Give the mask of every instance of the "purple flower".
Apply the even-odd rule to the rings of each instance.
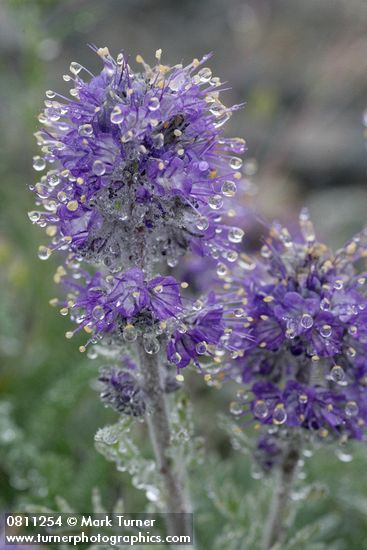
[[[138,55],[139,71],[134,73],[123,54],[114,59],[106,48],[95,49],[104,64],[101,73],[95,76],[76,62],[70,65],[71,76],[65,74],[64,79],[73,85],[70,99],[51,91],[46,92],[45,109],[38,119],[45,126],[35,134],[44,154],[34,158],[34,169],[41,171],[51,162],[50,169],[33,188],[38,203],[44,210],[29,213],[31,221],[44,227],[52,239],[50,245],[40,247],[39,256],[45,260],[56,249],[67,250],[92,263],[103,263],[116,272],[124,267],[151,265],[164,259],[173,267],[189,247],[200,255],[210,255],[217,259],[221,256],[231,262],[237,258],[236,250],[243,234],[240,229],[227,227],[222,220],[226,200],[235,194],[242,161],[237,155],[245,151],[245,140],[223,138],[222,127],[239,105],[227,109],[219,100],[222,84],[205,65],[209,55],[186,66],[178,65],[170,67],[161,64],[159,50],[156,54],[158,64],[151,68]]]
[[[214,294],[210,294],[205,302],[199,300],[188,310],[188,314],[184,317],[182,326],[172,334],[167,347],[167,355],[169,360],[174,363],[180,368],[184,368],[192,361],[199,367],[199,357],[212,355],[211,348],[215,349],[219,342],[224,332],[223,313],[223,308],[221,304],[217,304]]]
[[[124,356],[121,360],[119,366],[108,366],[100,368],[100,373],[98,379],[100,390],[100,397],[103,402],[118,412],[130,416],[142,416],[146,412],[147,406],[147,401],[140,377],[137,364],[128,356]],[[166,394],[174,392],[180,387],[170,368],[166,367],[162,369],[163,377],[163,388]]]
[[[137,368],[135,363],[128,357],[124,357],[122,361],[124,369],[116,367],[105,367],[100,370],[100,374],[98,379],[102,388],[100,395],[102,402],[113,408],[118,412],[131,416],[141,416],[145,413],[146,407],[144,393],[137,377]]]
[[[358,262],[366,255],[367,231],[360,233],[335,253],[316,239],[308,213],[304,210],[300,216],[301,238],[292,238],[286,229],[274,224],[261,252],[261,258],[251,263],[240,262],[232,274],[224,273],[225,288],[220,299],[225,305],[224,319],[230,334],[228,344],[237,351],[223,368],[225,372],[251,388],[253,396],[242,410],[264,425],[287,426],[304,429],[317,434],[322,438],[345,440],[349,438],[364,439],[367,419],[367,316],[367,297],[366,274],[360,272]],[[237,316],[243,321],[241,330],[237,322],[233,330],[233,319]]]
[[[182,305],[178,283],[173,277],[166,277],[158,276],[146,282],[143,271],[138,268],[132,268],[122,274],[110,274],[106,276],[99,272],[92,275],[81,269],[77,269],[77,279],[63,275],[62,281],[69,290],[68,299],[64,302],[59,302],[66,314],[70,310],[72,318],[78,325],[74,332],[85,329],[91,336],[92,343],[108,334],[116,341],[123,339],[134,342],[140,329],[144,332],[150,328],[160,332],[160,323],[176,317],[182,310]],[[71,337],[73,332],[69,332],[66,337]]]

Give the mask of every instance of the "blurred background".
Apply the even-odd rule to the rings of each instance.
[[[0,510],[14,510],[30,502],[56,508],[64,498],[78,511],[89,511],[93,488],[98,487],[108,510],[122,494],[129,510],[138,510],[145,500],[120,473],[93,449],[93,435],[100,426],[117,420],[114,413],[103,408],[92,386],[98,366],[77,352],[78,342],[65,340],[63,336],[69,325],[47,303],[56,294],[52,277],[58,260],[41,263],[35,253],[44,236],[26,218],[34,203],[27,186],[37,181],[32,168],[32,156],[37,153],[34,137],[46,89],[67,92],[67,85],[61,78],[74,60],[97,72],[100,62],[86,44],[107,45],[114,56],[123,48],[134,60],[137,53],[153,63],[155,49],[163,48],[163,62],[173,64],[214,52],[210,65],[215,73],[232,88],[225,95],[226,104],[246,102],[246,107],[232,118],[226,132],[246,138],[248,145],[247,168],[256,187],[255,208],[267,219],[277,218],[294,226],[301,206],[309,206],[319,236],[337,247],[367,222],[366,154],[363,118],[367,126],[367,0],[137,0],[0,0],[0,176]],[[216,392],[203,387],[200,379],[189,379],[197,432],[206,438],[204,468],[199,466],[191,474],[199,480],[198,508],[203,510],[199,527],[200,549],[242,549],[240,536],[232,543],[220,534],[220,525],[240,524],[245,531],[249,517],[239,515],[241,496],[250,491],[261,500],[260,484],[250,476],[250,458],[232,450],[226,432],[218,427],[216,412],[228,410],[229,391]],[[305,524],[321,514],[326,517],[322,539],[334,550],[367,548],[367,449],[358,447],[351,463],[340,462],[326,449],[306,466],[308,478],[325,484],[321,501],[308,506],[299,521]],[[209,462],[216,473],[208,484],[222,483],[229,491],[220,504],[212,500],[206,487]],[[231,513],[222,507],[228,496]],[[214,532],[223,538],[213,545]]]

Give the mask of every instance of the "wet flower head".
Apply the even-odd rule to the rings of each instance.
[[[337,439],[341,443],[350,438],[364,439],[367,416],[367,288],[363,266],[366,255],[367,231],[360,233],[335,253],[317,240],[307,211],[303,210],[300,217],[301,239],[293,238],[286,229],[275,223],[271,228],[269,237],[261,250],[261,258],[256,261],[242,263],[242,268],[236,268],[233,276],[226,276],[224,296],[235,312],[240,311],[246,337],[233,336],[233,359],[227,368],[239,382],[250,387],[252,396],[237,405],[236,414],[251,415],[258,423],[273,428],[299,427],[325,440]]]
[[[222,137],[222,127],[237,107],[226,108],[220,100],[221,83],[205,65],[209,55],[186,66],[178,65],[169,67],[161,63],[161,51],[156,52],[157,65],[151,67],[138,55],[139,71],[133,72],[124,53],[114,59],[106,48],[93,48],[102,60],[104,69],[96,76],[76,62],[70,64],[70,75],[65,75],[64,80],[72,84],[70,99],[51,91],[46,92],[45,108],[39,119],[44,127],[35,134],[43,155],[34,157],[34,170],[41,172],[50,164],[48,171],[33,188],[39,205],[45,210],[29,212],[30,220],[45,228],[51,239],[50,245],[40,247],[39,257],[46,259],[55,249],[68,250],[91,263],[103,263],[114,271],[137,266],[147,270],[156,262],[164,260],[173,267],[189,247],[200,254],[231,262],[237,259],[237,247],[244,233],[238,228],[232,229],[222,222],[226,200],[235,194],[242,162],[238,155],[245,151],[245,140]]]

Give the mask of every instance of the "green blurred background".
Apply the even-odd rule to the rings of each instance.
[[[102,407],[92,386],[99,365],[78,353],[78,342],[63,338],[70,324],[47,304],[56,292],[52,278],[58,259],[41,262],[35,253],[44,236],[28,222],[27,213],[34,205],[28,186],[37,180],[32,168],[32,155],[37,154],[34,136],[46,88],[66,92],[67,86],[61,77],[75,60],[97,72],[99,63],[86,44],[108,45],[113,55],[123,49],[134,57],[139,52],[149,62],[158,48],[162,48],[164,62],[177,63],[214,51],[211,68],[232,87],[226,94],[227,104],[246,101],[246,108],[234,116],[227,133],[247,138],[250,159],[256,159],[259,169],[253,179],[258,189],[254,204],[262,215],[294,224],[301,206],[308,205],[319,234],[336,246],[367,222],[366,158],[363,113],[367,105],[367,0],[0,0],[0,118],[1,122],[0,175],[0,510],[14,511],[27,503],[60,507],[60,496],[81,512],[90,511],[92,490],[97,487],[109,511],[118,497],[124,496],[128,511],[140,510],[145,501],[141,494],[130,487],[129,477],[115,472],[114,467],[93,449],[93,434],[106,423],[117,421],[114,413]],[[256,542],[245,544],[244,535],[257,520],[261,523],[268,492],[267,482],[256,481],[250,476],[250,457],[232,449],[226,430],[219,428],[216,413],[227,411],[231,390],[216,391],[205,388],[200,379],[191,374],[185,383],[193,403],[196,432],[205,438],[205,460],[191,471],[198,514],[199,549],[257,549]],[[330,448],[318,453],[306,463],[307,481],[318,481],[326,486],[313,491],[296,520],[297,530],[318,517],[325,518],[313,535],[334,550],[367,548],[367,449],[363,445],[355,449],[351,463],[339,462]],[[311,548],[312,536],[308,533],[304,548]]]

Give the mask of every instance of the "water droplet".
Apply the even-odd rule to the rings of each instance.
[[[79,63],[75,62],[71,62],[69,69],[71,73],[75,75],[79,74],[82,69],[82,67]]]
[[[240,415],[243,411],[243,407],[242,404],[236,401],[234,401],[230,403],[230,413],[236,416]]]
[[[320,303],[320,309],[322,309],[324,311],[328,311],[330,308],[330,302],[327,298],[323,298]]]
[[[235,183],[229,180],[223,183],[221,190],[222,194],[227,197],[232,197],[235,195],[237,188]]]
[[[149,501],[154,502],[158,501],[160,497],[160,492],[156,487],[150,486],[146,489],[146,496]]]
[[[359,411],[359,408],[356,402],[354,401],[349,401],[346,403],[345,410],[346,416],[351,418],[357,416]]]
[[[330,372],[330,379],[339,384],[344,385],[345,385],[345,373],[344,369],[340,366],[338,365],[334,365],[336,366],[333,366]]]
[[[275,406],[273,413],[273,423],[277,425],[280,425],[285,423],[287,419],[287,414],[285,410],[284,405],[281,403]]]
[[[243,308],[239,308],[234,311],[234,314],[237,319],[238,318],[242,318],[245,314],[245,310]]]
[[[93,347],[89,349],[87,353],[88,358],[93,360],[97,358],[98,356],[98,354],[95,348],[94,349]]]
[[[150,334],[144,334],[143,339],[143,344],[145,351],[149,354],[156,354],[160,351],[160,346],[159,342],[156,337]]]
[[[203,216],[198,219],[196,225],[199,230],[203,231],[207,230],[209,226],[209,222],[207,218]]]
[[[241,243],[242,240],[244,235],[244,231],[240,228],[236,227],[233,227],[229,229],[228,234],[228,240],[233,243]]]
[[[80,136],[89,137],[93,135],[93,128],[91,124],[84,124],[80,126],[79,125],[78,132]]]
[[[177,352],[176,352],[172,355],[171,360],[172,362],[177,365],[181,362],[182,358],[182,356]]]
[[[311,315],[307,314],[303,314],[301,320],[301,324],[303,328],[308,329],[312,327],[313,325],[313,318]]]
[[[159,109],[160,105],[159,99],[156,97],[151,97],[148,102],[148,109],[153,112]]]
[[[134,326],[130,324],[129,324],[125,326],[123,330],[123,338],[128,342],[132,342],[136,340],[137,338],[137,332]]]
[[[30,211],[29,213],[28,211],[28,216],[31,222],[34,223],[35,223],[40,220],[41,216],[39,212],[34,211]]]
[[[263,400],[259,400],[255,402],[254,407],[254,414],[257,418],[264,419],[269,415],[269,410],[267,405],[265,401]]]
[[[325,338],[329,338],[331,336],[332,332],[332,328],[330,325],[326,324],[323,324],[319,330],[321,336]]]
[[[211,114],[212,114],[216,117],[218,117],[222,116],[225,112],[225,107],[220,103],[214,103],[210,108],[209,110]]]
[[[158,149],[162,148],[164,144],[164,135],[161,133],[157,133],[159,134],[154,135],[152,139],[153,143],[153,146]]]
[[[335,453],[337,457],[341,462],[348,463],[352,461],[353,460],[353,456],[350,454],[343,451],[339,449],[338,448],[335,452]]]
[[[230,160],[229,164],[231,168],[235,170],[239,170],[242,166],[243,162],[241,158],[236,157],[232,157]]]
[[[169,81],[168,86],[172,91],[177,91],[181,89],[184,85],[186,81],[186,78],[184,73],[180,72],[177,74]]]
[[[228,269],[226,265],[222,263],[218,263],[217,265],[216,272],[219,277],[225,277],[228,273]]]
[[[307,394],[300,394],[298,398],[299,402],[299,403],[304,404],[306,404],[308,402],[308,398]]]
[[[221,117],[218,117],[214,123],[215,124],[213,124],[215,128],[219,128],[225,124],[229,119],[230,118],[230,114],[226,112],[224,112]]]
[[[212,72],[210,68],[206,67],[204,67],[198,71],[197,75],[202,83],[204,83],[209,82],[212,76]]]
[[[334,289],[339,290],[341,290],[343,287],[343,281],[341,280],[336,280],[334,283]]]
[[[241,268],[247,271],[251,271],[251,270],[255,269],[256,265],[255,261],[249,256],[245,253],[241,253],[239,258],[239,264]]]
[[[124,115],[120,106],[116,105],[113,109],[110,116],[110,119],[113,124],[119,124],[123,121],[124,117]]]
[[[105,164],[100,160],[95,160],[92,167],[94,175],[101,176],[105,173]]]
[[[93,309],[92,314],[93,318],[97,320],[103,320],[103,319],[105,315],[103,307],[99,306],[101,305],[96,305]]]
[[[225,256],[228,261],[232,263],[236,261],[237,261],[238,257],[238,252],[233,250],[231,250],[227,252]]]
[[[56,93],[55,92],[51,90],[47,90],[45,93],[46,97],[50,99],[53,99],[56,95]]]
[[[218,195],[216,195],[209,197],[208,202],[209,206],[214,210],[217,210],[221,208],[223,204],[223,200],[221,196],[221,195],[216,194]]]
[[[196,352],[200,355],[204,355],[207,351],[207,345],[205,341],[197,343],[196,348]]]
[[[204,172],[208,170],[209,166],[207,162],[205,161],[200,161],[198,165],[199,171]]]
[[[47,260],[50,256],[51,255],[51,251],[48,247],[41,245],[38,250],[38,255],[39,259],[43,260]]]
[[[39,171],[40,171],[44,170],[46,166],[46,162],[44,158],[39,156],[34,156],[33,159],[33,166],[34,170]]]
[[[234,152],[240,154],[244,153],[246,148],[246,142],[244,139],[240,138],[233,138],[231,142],[231,147]]]
[[[60,182],[60,178],[58,174],[50,174],[47,178],[47,180],[50,186],[52,187],[56,187]]]

